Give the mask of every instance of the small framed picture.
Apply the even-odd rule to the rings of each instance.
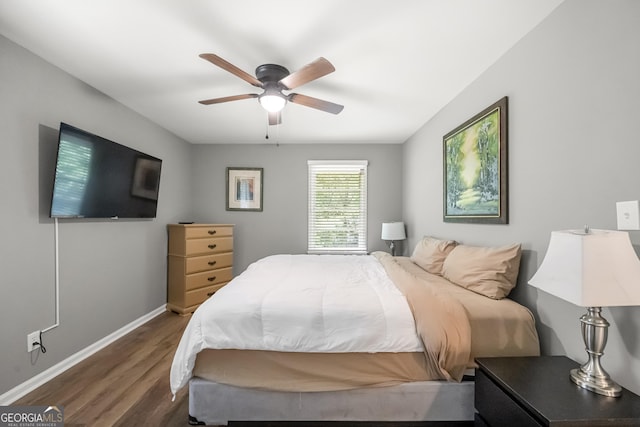
[[[233,211],[263,211],[263,168],[231,167],[227,167],[226,172],[226,210]]]

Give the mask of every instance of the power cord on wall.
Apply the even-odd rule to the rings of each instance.
[[[55,275],[55,323],[39,332],[39,340],[32,343],[34,347],[38,345],[43,355],[47,351],[43,341],[43,334],[57,328],[60,324],[60,304],[59,300],[60,294],[59,288],[60,284],[59,275],[59,235],[58,218],[54,218],[54,253]]]
[[[40,347],[41,353],[46,353],[46,348],[43,343],[42,334],[42,330],[39,335],[39,342],[37,341],[33,342],[33,345],[36,346],[36,345]]]

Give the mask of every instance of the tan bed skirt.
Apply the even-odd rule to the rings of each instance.
[[[326,391],[345,390],[364,387],[380,387],[415,381],[429,381],[424,353],[294,353],[248,350],[215,350],[207,349],[198,354],[194,371],[194,376],[221,383],[243,387],[285,391]]]

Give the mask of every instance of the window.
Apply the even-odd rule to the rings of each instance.
[[[309,160],[308,165],[309,205],[308,228],[308,253],[357,253],[362,254],[367,252],[367,161],[321,161]]]

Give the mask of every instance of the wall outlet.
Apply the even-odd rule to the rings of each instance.
[[[35,331],[27,335],[27,352],[31,352],[40,348],[40,336],[41,332],[39,331]]]

